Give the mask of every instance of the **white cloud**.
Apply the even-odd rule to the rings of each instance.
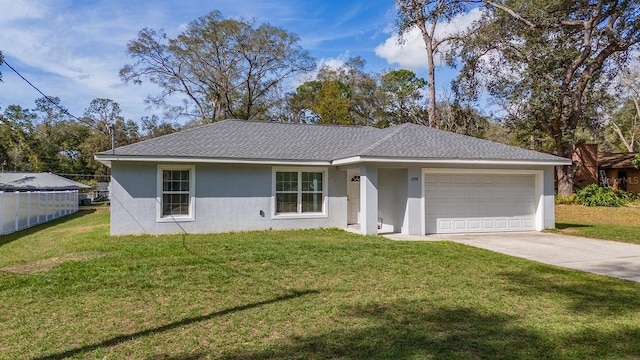
[[[333,69],[338,69],[344,66],[344,65],[349,58],[350,56],[350,52],[346,52],[342,54],[335,58],[328,58],[320,59],[317,64],[317,70],[318,70],[323,67],[327,67]]]
[[[13,0],[0,0],[0,9],[3,9],[0,13],[0,23],[17,20],[34,19],[42,19],[45,15],[47,7],[46,5],[48,5],[38,1],[28,0],[17,1]]]
[[[338,69],[344,66],[346,62],[351,56],[349,52],[347,51],[334,58],[323,58],[318,60],[317,63],[316,69],[312,72],[297,75],[290,79],[285,86],[285,91],[293,91],[299,86],[306,82],[315,80],[320,69],[325,66],[332,69]]]
[[[376,55],[384,59],[391,64],[398,64],[403,67],[416,71],[422,70],[426,69],[427,65],[425,45],[420,30],[415,28],[405,34],[401,43],[397,33],[393,33],[384,43],[376,47],[375,51]],[[467,13],[456,16],[451,22],[442,22],[437,25],[436,30],[436,38],[440,38],[468,28],[472,25],[472,23],[480,18],[481,12],[480,8],[476,8]],[[442,61],[441,57],[437,56],[436,61],[436,66],[441,65]],[[440,49],[440,53],[446,52],[447,48],[446,44]]]
[[[188,23],[181,23],[177,26],[176,30],[180,33],[184,32],[188,29],[189,25]]]
[[[136,15],[115,9],[108,3],[97,2],[87,7],[75,6],[71,13],[60,2],[57,7],[43,6],[48,2],[14,1],[15,5],[7,5],[8,1],[0,0],[0,29],[0,42],[5,59],[35,85],[48,95],[60,97],[63,106],[68,107],[73,115],[80,116],[93,98],[109,98],[119,103],[127,119],[137,119],[147,112],[141,94],[154,94],[158,89],[149,84],[143,86],[123,85],[118,74],[119,69],[131,60],[126,55],[126,43],[135,37],[138,30],[145,26],[153,26],[161,14]],[[13,89],[11,94],[3,94],[2,107],[17,103],[29,108],[35,99],[42,96],[16,76],[12,77],[5,67],[3,71],[4,82],[0,87]],[[140,20],[139,16],[145,16],[145,21]],[[3,9],[11,9],[8,13]]]

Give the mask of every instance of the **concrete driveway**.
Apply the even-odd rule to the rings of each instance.
[[[456,234],[402,237],[402,235],[396,234],[387,235],[390,239],[401,240],[449,240],[463,244],[493,251],[557,266],[629,280],[640,282],[640,245],[547,233],[531,232],[517,233],[465,234]]]

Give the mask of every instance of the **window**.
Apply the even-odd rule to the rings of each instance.
[[[193,192],[194,188],[193,167],[175,166],[158,166],[158,218],[161,222],[164,218],[168,221],[181,220],[194,220],[194,204]]]
[[[274,175],[275,215],[310,214],[325,214],[325,207],[326,185],[325,183],[326,170],[310,169],[307,171],[296,171],[285,169],[275,169]]]

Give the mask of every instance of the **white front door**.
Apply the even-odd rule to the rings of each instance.
[[[359,172],[353,172],[349,171],[348,174],[347,194],[348,216],[348,224],[356,224],[360,223],[360,177]]]

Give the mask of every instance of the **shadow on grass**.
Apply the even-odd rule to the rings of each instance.
[[[77,355],[81,353],[103,348],[111,347],[129,341],[143,337],[164,332],[195,323],[209,320],[218,317],[233,313],[251,309],[266,305],[289,300],[312,294],[316,294],[320,292],[316,290],[306,290],[302,291],[294,291],[289,294],[268,300],[235,307],[211,313],[206,315],[188,318],[161,326],[141,331],[131,334],[121,335],[104,341],[99,343],[88,345],[58,353],[36,358],[33,360],[40,359],[63,359]]]
[[[593,314],[606,316],[640,311],[640,299],[638,287],[630,285],[617,279],[605,277],[595,278],[589,274],[571,274],[576,278],[568,278],[567,274],[573,271],[548,267],[539,267],[535,272],[523,271],[505,272],[500,275],[514,284],[512,291],[522,296],[548,297],[560,295],[564,299],[571,300],[569,310],[579,314]]]
[[[574,228],[583,228],[594,227],[591,225],[584,224],[566,223],[560,223],[556,222],[555,227],[559,230]]]
[[[2,246],[25,237],[46,229],[50,227],[58,225],[96,212],[96,209],[91,208],[89,209],[81,209],[77,212],[72,214],[63,216],[59,218],[28,228],[12,233],[5,235],[0,235],[0,246]]]
[[[159,355],[149,358],[152,360],[195,360],[203,358],[206,355],[202,353],[198,353],[194,354],[190,354],[170,355]]]
[[[309,337],[294,337],[263,350],[240,350],[226,354],[221,358],[251,360],[289,358],[304,359],[412,359],[416,358],[453,359],[557,359],[575,358],[579,359],[623,356],[632,358],[640,354],[640,344],[636,340],[640,334],[640,328],[623,328],[608,330],[592,329],[565,334],[559,338],[551,331],[537,330],[519,322],[519,316],[491,312],[485,309],[477,309],[466,307],[452,307],[430,308],[423,302],[404,302],[400,301],[385,306],[369,305],[350,309],[349,315],[367,318],[375,325],[364,328],[345,328]]]

